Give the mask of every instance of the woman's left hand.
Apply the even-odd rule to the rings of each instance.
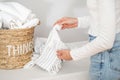
[[[70,54],[70,50],[58,50],[57,53],[58,58],[64,60],[72,60],[72,58]]]

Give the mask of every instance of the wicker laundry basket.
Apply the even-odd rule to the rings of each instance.
[[[12,30],[14,29],[8,30],[0,30],[0,69],[13,69],[22,68],[25,64],[31,60],[31,58],[33,51],[33,39],[34,31],[34,27],[30,28],[24,29],[18,29]]]

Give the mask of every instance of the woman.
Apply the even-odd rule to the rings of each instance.
[[[62,29],[73,28],[79,27],[80,28],[85,28],[89,26],[89,32],[90,42],[82,47],[70,50],[58,50],[57,53],[58,58],[65,60],[79,60],[89,56],[91,56],[91,61],[90,74],[91,80],[120,80],[120,0],[87,0],[87,5],[89,9],[90,15],[91,16],[87,16],[76,18],[65,17],[58,20],[55,24],[57,24],[62,25]]]

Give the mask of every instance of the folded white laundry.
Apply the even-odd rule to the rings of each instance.
[[[25,22],[27,18],[31,13],[32,11],[31,10],[16,2],[0,2],[0,10],[8,13],[13,15],[17,17],[23,22]]]
[[[39,25],[39,21],[40,22],[38,18],[34,18],[36,19],[33,19],[27,22],[23,25],[18,28],[26,28],[27,27],[28,28],[36,26],[38,23]]]
[[[37,17],[36,19],[36,15],[32,13],[33,12],[29,9],[28,9],[22,5],[18,3],[14,2],[0,2],[0,15],[2,19],[1,18],[2,22],[2,25],[3,23],[2,28],[5,29],[13,29],[28,28],[33,27],[39,24],[40,21]]]
[[[2,28],[7,29],[11,29],[15,27],[22,26],[22,24],[18,18],[8,13],[1,11],[0,14],[3,26],[2,24]]]

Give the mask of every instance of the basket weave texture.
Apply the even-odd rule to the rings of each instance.
[[[13,69],[22,68],[25,64],[31,60],[31,58],[33,51],[33,41],[34,31],[34,27],[30,28],[22,29],[16,29],[12,30],[14,29],[8,30],[0,30],[0,69]]]

